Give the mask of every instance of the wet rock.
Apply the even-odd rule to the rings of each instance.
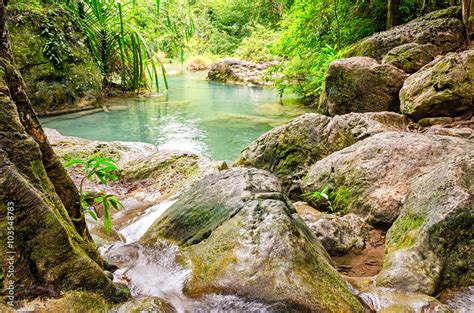
[[[345,254],[354,249],[363,249],[368,238],[371,227],[367,224],[359,217],[353,214],[349,214],[341,217],[330,214],[323,214],[313,209],[312,210],[308,209],[300,210],[297,205],[297,210],[302,219],[313,233],[319,240],[328,253],[332,256]]]
[[[83,189],[91,193],[103,190],[110,194],[115,194],[124,205],[124,209],[118,212],[112,212],[113,225],[118,231],[133,222],[148,210],[157,204],[189,189],[193,183],[204,176],[217,170],[218,163],[211,161],[206,158],[193,154],[176,151],[159,150],[153,145],[144,143],[124,142],[104,142],[94,141],[73,137],[63,136],[54,130],[46,129],[46,133],[53,148],[63,162],[76,158],[88,158],[93,155],[107,157],[115,159],[120,170],[119,181],[107,185],[86,181]],[[97,244],[101,245],[116,240],[124,240],[120,234],[114,230],[110,236],[105,234],[102,229],[101,222],[97,223],[91,220],[87,220]],[[76,167],[68,167],[68,172],[77,186],[84,176],[83,169]]]
[[[271,66],[278,64],[278,62],[274,61],[262,63],[253,63],[237,59],[232,59],[228,58],[215,63],[212,65],[207,77],[210,80],[224,82],[245,84],[246,85],[257,85],[255,86],[271,85],[271,82],[264,78],[264,71]]]
[[[115,306],[111,311],[113,313],[140,313],[145,312],[168,313],[172,313],[177,312],[174,307],[159,298],[153,297],[142,297],[135,299],[131,300],[119,306]]]
[[[384,55],[394,48],[408,43],[427,44],[431,44],[435,46],[441,54],[453,51],[463,46],[463,27],[461,21],[461,16],[460,7],[451,7],[447,9],[433,12],[409,22],[409,23],[395,27],[387,31],[377,33],[355,44],[349,48],[345,54],[346,57],[355,56],[366,56],[381,61]]]
[[[77,109],[96,105],[101,95],[102,78],[100,72],[88,50],[86,40],[79,26],[74,22],[74,18],[68,10],[59,7],[31,8],[26,5],[10,8],[7,15],[9,28],[11,35],[12,48],[16,63],[26,83],[28,95],[37,114],[68,109]],[[60,43],[55,45],[51,42]]]
[[[161,216],[144,236],[141,241],[149,245],[161,237],[181,245],[192,262],[193,270],[192,277],[186,285],[185,291],[189,296],[197,297],[210,292],[222,294],[237,294],[242,297],[268,303],[282,303],[287,310],[330,310],[362,311],[362,307],[350,293],[346,286],[330,263],[329,258],[321,245],[297,214],[293,206],[281,192],[281,188],[276,178],[267,172],[255,169],[235,168],[207,176],[199,182]]]
[[[401,112],[410,116],[417,120],[422,118],[431,117],[458,116],[467,113],[474,113],[474,50],[467,50],[459,53],[450,53],[433,61],[411,76],[406,80],[400,92]]]
[[[394,48],[387,53],[384,57],[382,61],[383,64],[390,64],[398,68],[403,70],[407,73],[413,73],[417,71],[425,65],[432,61],[438,54],[438,50],[435,45],[430,44],[426,44],[420,45],[416,43],[411,43],[403,45]]]
[[[363,112],[399,111],[399,102],[398,93],[401,88],[407,75],[401,70],[389,64],[379,64],[376,60],[366,57],[353,57],[351,58],[338,60],[331,62],[325,80],[325,87],[320,99],[320,107],[326,108],[330,115],[344,114],[354,112],[365,113]]]
[[[381,132],[395,130],[406,131],[411,120],[405,116],[390,112],[364,113],[353,113],[331,118],[320,114],[308,113],[296,118],[287,124],[276,128],[266,133],[252,143],[241,154],[236,164],[244,166],[251,166],[270,171],[282,180],[284,189],[299,194],[299,180],[306,172],[309,166],[336,151],[340,150],[368,137]]]
[[[358,294],[358,296],[367,306],[371,311],[384,313],[395,312],[405,313],[418,312],[442,312],[447,313],[451,312],[448,306],[441,303],[435,298],[422,294],[418,294],[406,293],[387,288],[369,288],[369,289]]]
[[[43,300],[39,300],[41,299],[26,302],[22,302],[17,305],[21,308],[19,311],[47,313],[45,312],[102,312],[110,310],[112,306],[108,301],[98,294],[90,292],[78,291],[69,291],[61,297],[57,299],[52,298]]]
[[[474,311],[474,285],[469,287],[455,288],[450,288],[442,291],[438,297],[439,301],[445,304],[451,308],[455,312],[470,312]]]
[[[328,188],[329,196],[333,199],[332,210],[343,214],[352,212],[361,216],[372,225],[391,225],[400,213],[412,182],[416,177],[432,170],[434,166],[443,162],[450,157],[463,154],[473,150],[474,143],[470,140],[447,136],[426,135],[418,133],[400,132],[387,132],[374,135],[349,147],[334,153],[313,165],[302,182],[302,189],[304,193],[311,193]],[[315,206],[319,205],[314,197],[307,197],[308,202]]]
[[[469,150],[458,156],[449,158],[445,155],[445,161],[424,174],[417,177],[410,186],[410,190],[402,208],[400,215],[387,233],[386,250],[387,254],[383,269],[377,278],[377,285],[391,287],[408,291],[431,294],[448,287],[468,286],[474,283],[473,277],[474,261],[472,254],[472,243],[474,239],[474,152],[472,143],[465,142]]]

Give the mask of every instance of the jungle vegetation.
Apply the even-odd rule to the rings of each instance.
[[[258,62],[276,59],[283,61],[279,67],[271,69],[280,73],[276,83],[281,92],[295,92],[310,102],[318,97],[328,64],[339,56],[343,49],[361,38],[410,20],[431,11],[458,4],[455,0],[295,0],[84,0],[11,0],[10,6],[33,6],[40,7],[63,6],[71,10],[88,39],[89,47],[103,75],[103,84],[119,83],[126,89],[154,88],[167,87],[162,61],[188,62],[194,59],[200,62],[210,62],[222,57],[232,56]]]

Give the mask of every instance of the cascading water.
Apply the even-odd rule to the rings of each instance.
[[[136,298],[145,297],[156,297],[164,300],[173,306],[178,313],[191,312],[271,312],[269,305],[255,301],[249,301],[238,296],[230,295],[209,294],[197,299],[191,299],[186,297],[183,292],[183,288],[192,274],[192,266],[190,262],[182,261],[187,259],[181,254],[178,246],[169,243],[165,241],[160,241],[152,245],[143,245],[137,241],[147,230],[175,201],[166,201],[151,207],[133,223],[124,228],[120,232],[126,239],[127,243],[117,242],[111,245],[102,247],[101,252],[106,260],[120,267],[114,274],[114,282],[127,282],[132,296]]]

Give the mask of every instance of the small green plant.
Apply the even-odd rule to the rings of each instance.
[[[103,218],[104,222],[104,227],[107,234],[110,234],[111,226],[111,216],[110,212],[111,208],[118,210],[124,207],[119,200],[115,196],[102,191],[97,194],[92,195],[87,192],[83,191],[83,186],[85,181],[88,180],[92,182],[97,179],[100,183],[105,185],[110,181],[115,181],[119,178],[113,173],[119,170],[113,159],[103,157],[93,156],[87,159],[71,159],[64,164],[65,168],[75,165],[82,165],[85,171],[84,176],[81,180],[79,185],[80,203],[83,210],[87,213],[95,220],[98,220],[97,215],[93,204],[102,204],[104,208],[104,214]]]
[[[307,193],[303,195],[306,198],[319,210],[328,211],[336,215],[342,215],[346,214],[348,209],[349,203],[349,191],[346,187],[342,187],[338,189],[334,189],[329,186],[324,186],[320,191],[316,191],[311,193]]]

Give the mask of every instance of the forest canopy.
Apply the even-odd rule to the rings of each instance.
[[[73,12],[89,41],[89,46],[101,70],[106,85],[112,82],[120,82],[124,88],[138,89],[145,87],[155,87],[159,90],[160,63],[169,60],[184,62],[197,58],[202,62],[210,62],[218,58],[231,56],[256,62],[275,60],[283,61],[268,71],[277,71],[279,75],[273,75],[280,92],[296,92],[311,104],[319,96],[328,64],[339,57],[344,48],[364,37],[410,20],[426,13],[453,5],[456,1],[386,0],[359,1],[347,0],[182,0],[135,0],[129,1],[107,0],[12,0],[10,5],[20,7],[24,6],[46,8],[61,6]],[[167,83],[163,75],[165,87]]]

